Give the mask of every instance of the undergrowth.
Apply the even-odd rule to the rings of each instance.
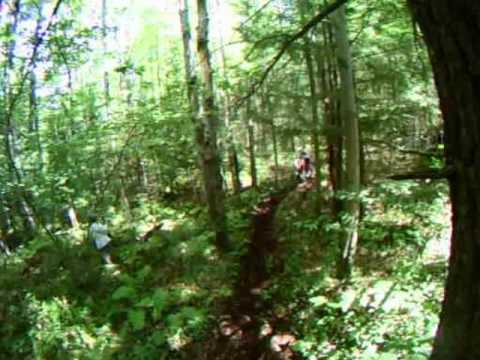
[[[262,192],[249,191],[228,199],[230,229],[235,246],[227,257],[221,259],[213,245],[213,233],[207,229],[207,216],[203,208],[183,203],[178,207],[146,204],[129,214],[110,212],[108,221],[114,234],[114,258],[118,266],[106,267],[85,239],[84,229],[59,233],[57,243],[47,238],[38,238],[19,248],[13,256],[0,258],[0,353],[7,359],[187,359],[211,340],[212,330],[220,318],[222,305],[230,296],[239,273],[238,259],[245,253],[254,207],[269,190]],[[364,216],[360,232],[360,246],[352,279],[348,284],[335,280],[335,268],[341,224],[333,221],[325,202],[319,214],[314,211],[315,193],[290,195],[282,204],[276,218],[280,244],[275,256],[283,261],[282,271],[274,274],[270,287],[262,295],[274,300],[271,311],[277,317],[284,318],[285,330],[296,335],[296,349],[307,359],[428,359],[440,309],[446,266],[445,257],[430,253],[428,244],[441,238],[444,231],[446,202],[444,185],[410,183],[383,183],[363,193]],[[136,240],[156,224],[162,226],[146,243]]]
[[[444,242],[449,218],[445,184],[421,184],[414,182],[397,183],[385,182],[364,192],[361,199],[364,207],[364,216],[360,230],[360,243],[353,276],[348,283],[342,283],[335,278],[336,257],[340,250],[337,241],[341,233],[341,224],[334,221],[324,207],[323,214],[314,215],[315,194],[311,193],[304,200],[296,194],[285,203],[280,214],[282,249],[280,254],[285,260],[285,273],[278,277],[270,295],[283,303],[283,307],[289,309],[291,330],[297,338],[296,349],[309,359],[425,359],[429,357],[440,310],[446,270],[446,254],[431,253],[426,249],[428,244]]]

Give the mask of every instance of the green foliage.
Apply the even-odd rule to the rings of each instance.
[[[420,254],[430,239],[441,236],[446,227],[445,216],[446,201],[444,197],[437,194],[446,194],[446,184],[422,184],[415,182],[385,182],[374,188],[364,200],[365,204],[370,204],[369,210],[362,223],[361,236],[365,246],[380,247],[396,246],[401,245],[406,246]]]
[[[29,333],[32,343],[33,357],[40,359],[58,359],[68,357],[87,359],[107,358],[108,354],[107,348],[111,346],[112,330],[107,326],[100,326],[96,324],[92,315],[88,309],[69,302],[66,298],[54,298],[41,301],[31,294],[27,294],[27,312],[31,326]]]
[[[141,243],[131,239],[114,240],[113,257],[122,260],[117,268],[102,267],[99,254],[92,250],[89,243],[84,243],[83,234],[68,233],[57,245],[49,239],[35,239],[6,261],[0,280],[1,287],[15,291],[0,291],[0,316],[10,319],[0,326],[0,350],[13,358],[61,359],[68,356],[77,359],[130,359],[169,358],[189,344],[200,339],[207,334],[216,302],[230,293],[228,289],[232,271],[228,265],[219,260],[212,248],[210,233],[204,231],[205,224],[186,214],[167,207],[161,211],[157,208],[152,209],[178,220],[169,222],[164,219],[165,229],[160,231],[147,242]],[[125,217],[119,217],[116,223],[119,228],[124,228]],[[198,215],[199,209],[191,208],[190,213]],[[149,212],[145,210],[137,215],[142,216]]]

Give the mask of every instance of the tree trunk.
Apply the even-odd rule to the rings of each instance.
[[[240,177],[240,170],[239,161],[237,153],[235,134],[232,127],[231,104],[230,95],[228,89],[223,89],[225,127],[227,132],[226,143],[227,148],[229,169],[231,176],[233,191],[236,195],[240,192],[242,188]],[[224,81],[227,87],[229,83],[227,73],[227,67],[224,42],[222,32],[219,33],[220,47],[220,52],[222,73]],[[218,10],[221,6],[219,0],[217,0],[216,4]],[[221,16],[216,20],[221,28]]]
[[[198,31],[197,38],[197,53],[199,64],[201,70],[202,108],[202,118],[201,120],[204,133],[201,149],[206,198],[209,209],[210,217],[213,223],[216,234],[216,244],[219,250],[226,251],[229,247],[229,242],[227,234],[227,225],[221,174],[220,163],[217,147],[217,133],[218,121],[215,108],[213,82],[210,54],[208,45],[209,37],[208,33],[209,23],[207,4],[206,0],[197,0]]]
[[[32,69],[29,76],[30,84],[29,111],[29,129],[34,135],[34,146],[38,152],[38,164],[37,168],[39,173],[42,172],[44,163],[43,148],[41,141],[40,130],[40,121],[38,113],[37,88],[37,79],[35,69]],[[41,23],[43,7],[43,0],[39,0],[38,3],[38,17],[34,33],[34,40],[38,41],[40,35]],[[34,63],[37,59],[33,59]]]
[[[30,88],[29,125],[29,129],[34,135],[34,146],[37,150],[38,154],[38,164],[37,168],[39,173],[42,171],[44,162],[43,151],[40,134],[40,122],[38,114],[38,107],[36,89],[36,76],[33,70],[30,75]]]
[[[310,94],[311,124],[311,133],[314,157],[315,161],[314,165],[316,174],[314,183],[317,194],[320,194],[320,151],[319,136],[320,120],[318,110],[319,101],[316,77],[311,49],[312,45],[309,35],[308,34],[305,38],[303,50],[305,59],[305,63],[307,70],[309,80]],[[304,0],[300,0],[299,4],[302,20],[305,20],[305,13],[312,10],[309,1]]]
[[[23,171],[20,156],[21,152],[14,116],[15,108],[14,104],[17,98],[20,94],[14,92],[13,87],[10,81],[14,66],[14,64],[17,30],[20,12],[21,1],[17,1],[12,16],[13,18],[12,23],[8,27],[8,33],[12,38],[7,44],[7,62],[4,69],[4,92],[2,111],[4,140],[5,152],[7,160],[7,168],[11,180],[15,187],[15,195],[17,198],[18,204],[17,208],[22,218],[26,230],[32,234],[36,231],[36,222],[34,218],[33,211],[28,201],[28,197],[23,188]]]
[[[208,14],[206,0],[197,0],[198,31],[197,40],[197,53],[199,65],[201,72],[201,83],[197,85],[197,79],[193,66],[193,59],[191,49],[191,37],[188,13],[188,0],[179,0],[180,14],[184,44],[184,49],[187,83],[187,87],[193,119],[195,126],[195,138],[199,153],[209,215],[216,235],[216,246],[222,253],[229,249],[229,241],[227,231],[227,224],[219,156],[217,148],[217,131],[218,121],[215,111],[212,71],[208,43]],[[201,88],[201,108],[200,106],[198,88]]]
[[[279,163],[278,142],[277,131],[275,123],[274,108],[270,100],[269,93],[265,92],[262,97],[263,109],[267,109],[267,113],[269,117],[266,121],[270,129],[272,142],[274,162],[274,171],[273,171],[275,186],[278,186],[279,178],[278,179],[279,169]]]
[[[318,111],[318,99],[315,76],[312,57],[310,47],[312,43],[308,40],[305,41],[304,53],[309,80],[310,90],[310,100],[311,114],[312,118],[311,121],[311,125],[312,133],[311,133],[315,163],[314,165],[316,174],[315,179],[315,188],[318,194],[320,191],[320,158],[319,131],[320,121]]]
[[[103,56],[107,56],[108,51],[107,32],[107,15],[108,9],[107,4],[107,0],[102,0],[102,10],[101,14],[102,28],[102,38]],[[109,116],[110,110],[110,87],[109,74],[107,70],[105,70],[103,76],[104,95],[105,99],[105,117],[107,121]]]
[[[343,139],[340,135],[341,119],[338,113],[338,98],[337,68],[334,60],[333,37],[330,24],[325,24],[322,28],[323,46],[317,49],[315,58],[318,71],[320,78],[320,86],[322,94],[326,132],[328,176],[330,187],[334,195],[331,199],[331,209],[334,219],[341,210],[341,203],[336,195],[341,187],[341,181],[343,169]]]
[[[248,147],[250,170],[251,181],[251,185],[254,189],[258,186],[257,173],[256,165],[255,144],[255,126],[254,122],[252,118],[251,109],[251,100],[247,99],[246,107],[245,112],[246,121],[248,129]]]
[[[339,277],[344,278],[348,278],[351,274],[354,256],[356,251],[358,236],[359,203],[357,197],[360,189],[359,132],[356,110],[355,94],[353,81],[352,62],[349,42],[347,30],[347,22],[345,12],[345,6],[341,6],[334,14],[333,19],[335,26],[335,36],[337,47],[337,56],[339,67],[341,82],[341,116],[343,121],[344,127],[346,158],[346,169],[344,189],[349,193],[348,199],[345,204],[345,209],[348,215],[348,219],[344,227],[345,233],[345,237],[342,244],[342,253],[339,265]]]
[[[452,223],[453,227],[449,271],[443,305],[431,359],[436,360],[472,360],[480,358],[480,291],[479,293],[480,249],[479,235],[480,231],[480,151],[480,130],[479,126],[480,102],[480,49],[478,38],[480,31],[480,2],[468,0],[451,1],[447,0],[409,0],[410,7],[423,32],[429,51],[440,100],[440,105],[444,120],[445,150],[447,166],[454,166],[455,174],[449,179],[452,208]]]
[[[146,194],[148,194],[148,190],[149,184],[148,179],[146,162],[141,156],[137,156],[136,161],[136,175],[138,186],[139,192]]]

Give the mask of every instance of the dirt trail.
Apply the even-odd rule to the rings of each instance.
[[[280,260],[274,257],[278,242],[275,227],[275,215],[279,205],[291,191],[295,190],[295,185],[291,184],[282,190],[267,197],[255,207],[252,218],[252,224],[253,230],[247,252],[240,262],[240,276],[231,301],[226,307],[225,316],[220,319],[215,344],[206,355],[208,359],[251,360],[261,359],[265,360],[276,359],[302,359],[291,348],[295,340],[293,336],[288,333],[288,319],[274,314],[272,300],[265,300],[262,294],[270,285],[271,276],[276,272],[281,271],[282,265]]]

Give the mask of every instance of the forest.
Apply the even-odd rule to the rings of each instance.
[[[194,359],[471,360],[480,360],[480,187],[480,1],[465,0],[0,0],[0,359],[70,360],[119,359]]]

